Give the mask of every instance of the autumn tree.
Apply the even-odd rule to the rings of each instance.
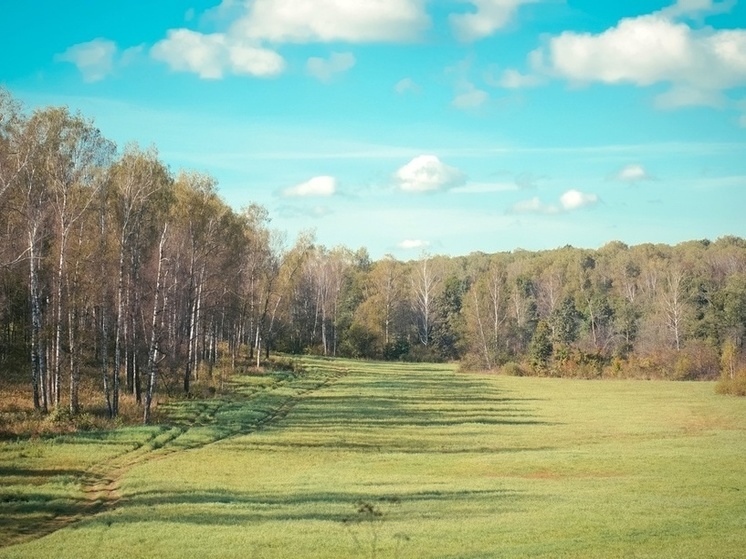
[[[109,382],[108,371],[104,370],[104,381],[107,403],[111,417],[118,415],[122,367],[125,371],[128,392],[134,393],[139,402],[142,393],[141,372],[143,362],[151,359],[144,350],[147,346],[147,333],[139,319],[144,311],[143,272],[145,261],[159,241],[164,227],[165,217],[172,200],[171,177],[154,149],[142,151],[138,146],[128,146],[122,156],[113,165],[110,172],[111,201],[113,208],[113,218],[110,225],[115,232],[118,267],[117,272],[113,373]],[[103,317],[104,324],[108,323],[108,317]]]
[[[435,313],[436,291],[441,283],[441,277],[434,265],[430,256],[425,255],[412,265],[411,274],[412,306],[416,316],[417,324],[417,332],[420,344],[427,348],[432,343],[432,335],[435,324]]]

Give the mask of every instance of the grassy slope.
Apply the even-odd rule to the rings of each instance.
[[[118,474],[118,504],[43,538],[0,550],[0,557],[213,557],[218,558],[341,557],[742,557],[746,539],[746,400],[715,396],[711,384],[620,381],[581,381],[456,375],[450,367],[335,362],[351,371],[328,385],[324,374],[277,383],[254,395],[252,413],[243,399],[207,413],[204,428],[186,430],[152,453],[135,460]],[[35,471],[41,480],[56,448],[73,452],[69,440],[53,445],[26,444],[25,449],[2,447],[3,470]],[[91,462],[106,456],[114,441],[89,442]],[[143,435],[138,431],[117,434],[122,440]]]

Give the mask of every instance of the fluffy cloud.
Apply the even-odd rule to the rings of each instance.
[[[404,240],[397,244],[398,248],[406,250],[413,250],[420,249],[424,250],[430,246],[430,244],[428,241],[420,240],[412,240],[408,239]]]
[[[431,24],[424,8],[424,0],[358,0],[354,2],[347,0],[255,0],[247,4],[247,12],[234,23],[231,32],[247,39],[277,43],[331,42],[338,41],[355,43],[408,41],[416,39]]]
[[[644,167],[638,164],[629,164],[621,169],[615,176],[615,179],[626,182],[634,182],[651,179],[651,177]]]
[[[398,170],[394,176],[397,185],[400,190],[408,192],[430,192],[449,189],[461,186],[466,178],[460,170],[442,163],[435,155],[422,155],[415,158]]]
[[[598,197],[596,194],[586,193],[573,189],[562,194],[560,198],[560,203],[563,210],[570,211],[594,205],[598,203]]]
[[[308,59],[306,66],[307,73],[312,76],[323,82],[329,82],[335,74],[344,72],[352,68],[355,64],[356,60],[352,53],[335,53],[331,54],[330,59],[326,59],[314,57]]]
[[[634,84],[640,86],[648,86],[659,83],[668,83],[672,88],[658,98],[658,106],[668,108],[692,105],[717,105],[722,103],[721,91],[746,85],[746,29],[717,30],[707,27],[696,31],[684,23],[675,20],[665,11],[622,20],[615,26],[599,34],[566,32],[550,39],[547,46],[536,51],[532,56],[534,69],[578,83]],[[672,9],[677,9],[678,13],[714,9],[712,2],[690,0],[677,3]]]
[[[273,51],[235,40],[231,37],[222,33],[204,34],[185,29],[168,30],[167,37],[154,45],[150,51],[152,57],[168,64],[172,70],[197,73],[202,79],[218,79],[223,77],[226,72],[242,75],[250,75],[258,77],[268,77],[277,75],[284,70],[285,63],[282,57]]]
[[[548,204],[544,204],[538,196],[533,197],[530,199],[516,203],[512,208],[512,213],[524,213],[555,214],[577,210],[586,207],[595,206],[599,201],[597,194],[585,193],[575,189],[571,189],[561,195],[559,201],[559,205]]]
[[[115,56],[118,50],[116,44],[110,40],[99,38],[94,40],[74,45],[68,48],[64,53],[58,54],[55,58],[59,61],[69,62],[75,65],[82,74],[84,81],[89,82],[100,81],[112,73],[114,69]]]
[[[282,193],[284,197],[327,197],[335,194],[337,186],[337,182],[335,178],[331,176],[317,176],[303,183],[285,189]]]
[[[206,17],[216,22],[225,31],[207,34],[185,29],[173,29],[151,49],[151,56],[168,64],[173,70],[192,72],[204,79],[219,79],[229,73],[259,77],[272,77],[284,71],[285,61],[276,50],[276,46],[283,43],[338,42],[355,43],[409,41],[417,39],[431,23],[424,9],[425,0],[360,0],[353,2],[346,0],[257,0],[242,2],[235,0],[224,0],[221,4],[207,13]],[[307,72],[323,81],[329,80],[333,74],[347,70],[356,62],[351,54],[333,54],[329,60],[317,58],[308,59]]]
[[[450,22],[456,36],[463,41],[475,41],[489,36],[509,23],[517,10],[521,5],[531,3],[538,0],[461,0],[474,6],[475,12],[460,14],[453,14],[449,16]]]

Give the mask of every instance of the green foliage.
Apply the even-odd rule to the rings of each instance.
[[[542,373],[547,371],[549,365],[549,361],[553,352],[553,345],[551,341],[551,330],[548,324],[544,321],[540,321],[537,326],[529,347],[529,356],[531,365],[536,372]]]
[[[388,361],[395,361],[403,359],[410,351],[411,347],[408,341],[404,339],[398,339],[394,342],[391,342],[385,345],[384,348],[383,358]]]
[[[578,331],[578,326],[577,322],[579,315],[575,307],[574,300],[570,297],[565,297],[560,305],[553,312],[549,321],[552,331],[552,337],[555,342],[566,345],[570,344],[577,339]]]
[[[349,328],[342,339],[340,346],[340,354],[356,358],[376,358],[376,349],[378,338],[376,334],[368,329],[364,325],[357,323],[353,323]]]

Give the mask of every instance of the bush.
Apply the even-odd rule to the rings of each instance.
[[[716,386],[716,392],[720,394],[738,396],[746,396],[746,370],[742,370],[735,378],[723,378],[719,380]]]
[[[419,344],[415,344],[405,355],[401,356],[403,360],[408,362],[425,363],[432,363],[443,362],[436,349],[430,346],[426,346]]]
[[[409,342],[403,339],[400,339],[392,343],[390,342],[384,346],[383,356],[385,360],[392,361],[401,360],[410,350],[410,346]]]
[[[709,345],[701,341],[691,341],[679,352],[674,362],[672,378],[675,380],[713,380],[718,377],[719,369],[719,361],[717,352]]]
[[[484,363],[480,356],[474,353],[466,353],[459,361],[459,372],[469,372],[482,371],[486,368]]]
[[[506,362],[501,368],[502,374],[509,376],[516,376],[518,377],[525,376],[526,372],[518,363],[512,362]]]

